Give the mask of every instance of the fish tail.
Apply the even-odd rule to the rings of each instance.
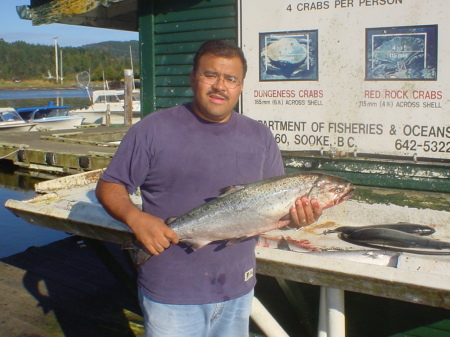
[[[141,266],[142,265],[152,257],[152,255],[138,240],[134,239],[131,239],[122,244],[122,250],[130,250],[131,252],[131,257],[133,261],[133,263],[136,268]]]

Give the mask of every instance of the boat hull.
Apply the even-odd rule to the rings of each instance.
[[[82,124],[84,117],[80,116],[60,116],[62,117],[46,118],[39,119],[33,121],[37,125],[30,131],[49,130],[74,129]]]
[[[36,124],[32,123],[23,123],[25,124],[8,125],[4,125],[0,124],[0,132],[6,131],[21,132],[27,132],[31,130]]]

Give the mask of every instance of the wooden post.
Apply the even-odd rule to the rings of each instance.
[[[131,125],[132,123],[132,101],[133,85],[134,77],[133,70],[129,69],[125,69],[124,72],[125,85],[124,106],[124,124],[127,125]]]
[[[111,105],[107,104],[107,108],[105,112],[105,125],[109,127],[111,123],[111,119],[110,106]]]

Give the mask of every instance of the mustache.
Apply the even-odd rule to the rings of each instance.
[[[229,98],[229,96],[222,92],[217,90],[211,90],[207,92],[207,94],[208,96],[212,94],[219,95],[217,96],[222,96],[224,98],[228,100]]]

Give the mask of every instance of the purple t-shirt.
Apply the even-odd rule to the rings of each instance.
[[[133,126],[125,136],[114,157],[101,178],[106,181],[124,185],[131,194],[140,186],[144,211],[164,219],[178,216],[218,196],[220,189],[228,186],[246,184],[284,174],[284,170],[279,149],[269,129],[258,122],[235,112],[227,123],[215,123],[206,121],[196,116],[188,104],[152,113]],[[251,291],[255,284],[255,263],[254,250],[257,239],[253,237],[226,247],[223,242],[214,242],[194,252],[182,244],[172,245],[161,254],[150,258],[139,270],[138,283],[152,300],[162,303],[177,304],[196,304],[215,303],[237,298]]]

